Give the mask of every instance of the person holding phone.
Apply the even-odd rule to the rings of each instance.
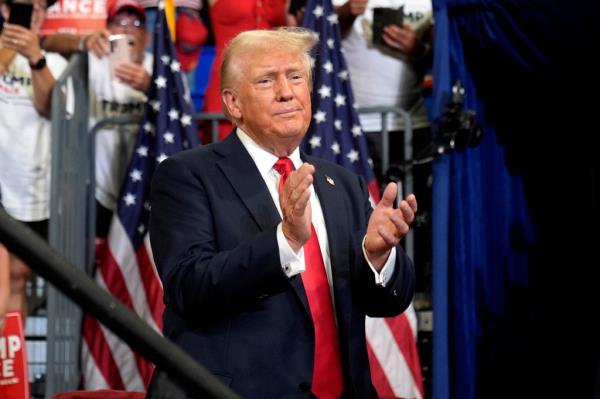
[[[424,75],[431,62],[430,55],[432,37],[431,0],[334,0],[343,38],[342,45],[350,74],[354,97],[358,107],[398,107],[410,113],[413,129],[417,130],[413,136],[425,136],[424,142],[429,143],[430,139],[429,124],[427,112],[421,90]],[[380,134],[382,129],[381,116],[377,114],[360,114],[360,121],[363,129],[367,134],[370,152],[374,162],[378,180],[382,179],[380,164],[381,157]],[[400,115],[390,115],[387,119],[389,131],[400,133],[390,135],[391,147],[395,151],[390,155],[392,161],[401,159],[403,120]]]
[[[101,119],[119,116],[136,116],[141,118],[152,71],[153,55],[145,51],[147,37],[146,32],[146,17],[144,9],[137,0],[115,0],[108,10],[107,29],[84,36],[69,34],[57,34],[44,39],[44,48],[67,56],[78,51],[88,51],[90,103],[90,112],[89,125],[91,129]],[[112,127],[106,127],[96,133],[96,194],[98,215],[97,224],[97,235],[101,238],[106,237],[112,213],[116,208],[120,186],[135,143],[135,136],[138,130],[138,125],[127,125],[119,133]]]
[[[5,51],[12,51],[15,55],[9,61],[0,75],[0,185],[2,189],[2,205],[11,216],[27,224],[43,237],[47,237],[47,224],[49,216],[50,160],[50,131],[51,95],[55,80],[68,64],[59,54],[44,54],[39,45],[38,32],[44,20],[47,3],[42,0],[36,0],[27,5],[8,0],[0,7],[4,22],[0,38],[0,47]],[[25,296],[25,284],[30,273],[28,265],[12,254],[9,259],[11,290],[8,309],[21,311],[24,321],[27,315]]]

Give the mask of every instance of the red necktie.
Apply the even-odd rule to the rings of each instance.
[[[330,289],[326,274],[325,267],[321,253],[318,239],[313,225],[311,223],[311,235],[304,247],[304,253],[306,269],[301,276],[308,300],[315,331],[315,350],[313,376],[311,391],[320,399],[339,399],[343,390],[343,380],[339,349],[339,342]],[[274,168],[281,176],[278,187],[280,192],[288,176],[294,168],[292,161],[286,157],[282,157],[275,163]]]

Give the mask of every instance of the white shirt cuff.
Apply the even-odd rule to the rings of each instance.
[[[365,244],[366,236],[362,240],[362,248],[364,257],[374,274],[375,278],[375,283],[380,286],[385,287],[389,281],[395,270],[396,253],[396,249],[395,247],[391,249],[390,254],[385,264],[379,273],[378,273],[372,264],[369,259],[365,248]]]
[[[280,223],[277,228],[277,239],[278,243],[280,260],[282,269],[288,278],[305,271],[305,267],[304,252],[302,247],[296,254],[292,249],[284,235],[282,229],[282,224]]]

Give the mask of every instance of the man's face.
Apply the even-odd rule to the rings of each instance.
[[[274,148],[297,146],[307,131],[311,117],[311,109],[309,83],[306,66],[301,55],[282,48],[275,48],[262,51],[256,51],[251,54],[244,54],[238,65],[238,84],[233,90],[235,112],[231,114],[241,120],[240,127],[254,139],[261,146],[272,152]]]
[[[140,63],[143,59],[143,54],[145,46],[146,33],[144,21],[135,13],[125,10],[116,14],[110,21],[108,27],[112,35],[113,34],[127,34],[133,39],[132,56],[134,62]]]

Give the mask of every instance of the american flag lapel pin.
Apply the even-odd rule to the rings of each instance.
[[[334,180],[330,177],[326,175],[325,178],[326,176],[326,180],[330,185],[335,186],[335,184]]]

